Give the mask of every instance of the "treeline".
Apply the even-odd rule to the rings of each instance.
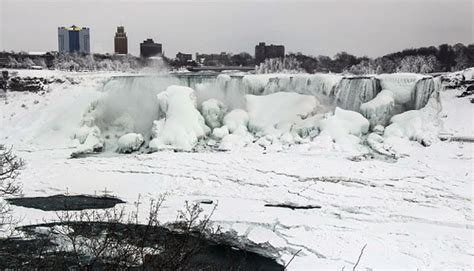
[[[338,73],[345,72],[355,74],[367,74],[382,73],[405,72],[425,73],[442,72],[446,72],[460,70],[470,67],[474,67],[474,44],[466,45],[460,43],[453,45],[443,44],[437,47],[433,46],[409,49],[385,55],[377,58],[359,57],[343,52],[336,54],[333,58],[326,56],[310,56],[299,53],[290,53],[286,57],[296,59],[300,64],[301,68],[310,73],[319,72],[333,72]]]
[[[25,52],[21,52],[17,53],[13,52],[0,52],[0,67],[16,69],[53,69],[75,71],[127,71],[134,70],[153,65],[154,64],[152,59],[145,59],[129,55],[94,54],[86,54],[78,53],[62,54],[54,52],[50,52],[42,54],[29,54]]]
[[[237,54],[226,54],[203,65],[220,66],[257,66],[257,71],[264,72],[271,72],[275,70],[285,70],[297,68],[298,70],[310,73],[323,72],[362,74],[372,74],[402,72],[427,73],[454,71],[474,67],[474,44],[466,45],[460,43],[453,45],[443,44],[437,47],[433,46],[408,49],[402,51],[389,54],[376,58],[370,58],[366,56],[360,57],[344,52],[340,52],[333,57],[305,55],[301,53],[288,53],[284,59],[278,60],[267,60],[261,64],[256,63],[254,58],[248,53],[244,52]],[[163,56],[161,63],[156,63],[155,59],[144,59],[130,55],[90,54],[92,55],[47,53],[43,55],[30,55],[26,53],[0,52],[0,67],[9,68],[44,68],[77,71],[94,70],[126,71],[139,69],[144,67],[165,66],[176,69],[182,67],[199,65],[194,61],[182,61]]]

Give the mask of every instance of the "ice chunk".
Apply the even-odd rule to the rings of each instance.
[[[320,136],[328,136],[337,142],[344,142],[348,140],[352,142],[359,141],[355,137],[367,133],[369,128],[369,121],[363,117],[360,113],[348,110],[344,110],[337,107],[335,111],[334,115],[328,117],[320,121],[320,129],[321,131]]]
[[[194,147],[198,140],[208,134],[210,130],[205,124],[204,119],[196,108],[196,98],[193,89],[186,87],[172,85],[167,90],[158,94],[157,96],[159,107],[159,117],[165,120],[161,123],[155,123],[154,128],[156,129],[152,133],[155,137],[149,144],[150,149],[154,151],[168,148],[184,150],[190,150]]]
[[[228,130],[227,126],[224,126],[220,127],[214,128],[212,135],[214,138],[221,139],[228,135],[229,134],[229,130]]]
[[[299,136],[303,138],[308,137],[312,137],[316,136],[319,132],[319,124],[320,120],[325,116],[322,114],[317,114],[317,115],[309,117],[296,123],[292,128],[292,131],[299,135]]]
[[[79,145],[75,151],[71,154],[71,157],[80,157],[78,156],[84,155],[101,152],[104,150],[104,142],[101,136],[100,129],[96,126],[92,126],[83,143]]]
[[[226,115],[225,116],[223,120],[223,124],[227,127],[230,133],[234,133],[238,128],[242,126],[246,128],[247,129],[248,124],[249,120],[249,116],[247,112],[241,109],[234,109]]]
[[[367,139],[367,143],[370,148],[377,153],[380,154],[391,157],[396,158],[399,156],[397,152],[393,149],[391,145],[384,142],[384,138],[378,134],[376,133],[372,133],[368,135]]]
[[[223,103],[220,101],[216,99],[210,99],[202,103],[201,108],[201,112],[207,126],[213,129],[217,127],[221,127],[223,118],[227,111],[227,106]]]
[[[388,90],[382,90],[375,98],[368,102],[362,104],[360,108],[360,112],[368,119],[370,123],[370,127],[374,127],[377,125],[381,125],[386,126],[394,113],[395,102],[393,97],[393,93]]]
[[[142,146],[144,142],[144,138],[141,134],[133,133],[128,133],[119,138],[118,142],[117,143],[118,145],[117,152],[122,153],[130,153],[136,151]]]

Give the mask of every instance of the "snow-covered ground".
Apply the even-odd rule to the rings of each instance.
[[[109,153],[78,159],[68,159],[74,149],[70,137],[78,127],[84,113],[92,100],[104,95],[99,86],[109,79],[110,74],[70,74],[82,83],[76,84],[50,85],[50,91],[43,94],[25,93],[8,93],[7,103],[0,102],[0,142],[13,145],[15,150],[27,163],[19,178],[23,185],[23,193],[28,196],[43,196],[61,193],[101,194],[105,190],[127,201],[126,208],[133,208],[139,194],[143,203],[164,193],[168,195],[160,214],[163,221],[173,220],[186,201],[211,200],[218,205],[211,220],[227,229],[232,229],[258,243],[267,242],[281,250],[280,262],[287,263],[296,251],[302,249],[291,263],[289,269],[296,270],[333,269],[352,268],[363,246],[367,244],[358,268],[377,269],[474,269],[474,217],[472,213],[474,153],[473,143],[435,141],[430,147],[424,147],[418,143],[400,139],[399,148],[406,156],[393,163],[379,160],[353,161],[349,158],[362,153],[358,148],[348,148],[322,138],[307,143],[276,150],[249,147],[228,152],[206,152],[198,153],[163,151],[150,154],[119,154]],[[466,99],[456,98],[457,90],[441,92],[443,129],[445,133],[457,136],[474,136],[474,106]],[[51,212],[15,207],[16,215],[23,217],[22,223],[35,223],[56,216]],[[263,207],[267,203],[285,203],[320,205],[320,209],[297,210]],[[212,209],[212,205],[203,205],[207,212]]]

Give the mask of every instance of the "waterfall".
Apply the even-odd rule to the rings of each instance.
[[[440,88],[440,84],[439,79],[436,79],[428,77],[429,78],[424,78],[418,81],[417,82],[415,86],[415,91],[413,92],[413,96],[412,100],[414,103],[413,107],[417,110],[423,108],[428,102],[433,92],[434,92]]]
[[[360,111],[361,104],[365,103],[373,99],[380,92],[381,88],[380,83],[378,78],[372,77],[343,77],[339,83],[336,87],[335,94],[336,104],[340,107],[347,110]]]

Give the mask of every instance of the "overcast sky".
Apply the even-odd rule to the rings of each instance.
[[[268,0],[252,1],[225,0],[215,1],[153,1],[149,0],[129,1],[53,1],[0,0],[0,50],[48,51],[57,50],[57,27],[75,25],[89,27],[91,32],[91,51],[96,52],[113,52],[113,38],[117,25],[124,25],[128,36],[129,52],[135,55],[139,54],[139,43],[149,37],[162,44],[166,56],[173,56],[179,51],[189,53],[205,53],[226,51],[234,53],[246,51],[254,55],[254,46],[260,41],[285,45],[287,52],[302,52],[306,54],[332,56],[338,52],[345,51],[359,56],[366,55],[373,57],[407,48],[434,45],[445,43],[474,43],[473,38],[474,13],[473,0],[403,0],[399,1],[381,0],[292,1],[288,0],[272,1]]]

